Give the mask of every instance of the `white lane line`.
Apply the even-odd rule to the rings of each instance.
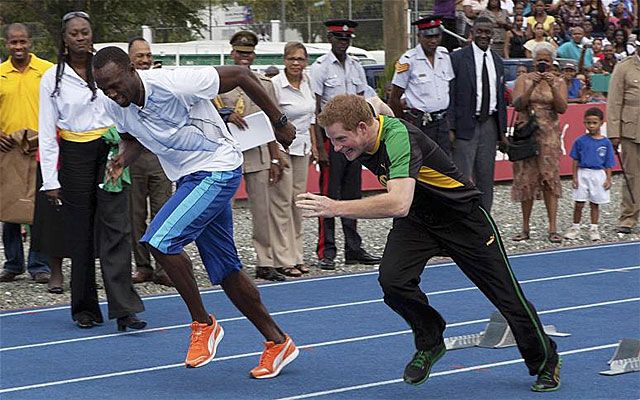
[[[288,397],[279,398],[275,400],[296,400],[329,395],[382,386],[404,382],[402,379],[389,380],[351,386],[304,394]],[[431,373],[429,379],[437,377],[469,372],[481,369],[486,369],[522,363],[524,359],[514,359],[504,361],[479,365],[463,368],[443,371]],[[582,353],[607,349],[617,347],[618,343],[608,344],[584,348],[580,348],[561,352],[558,354],[565,356]]]
[[[183,328],[187,327],[191,324],[179,324],[129,332],[108,334],[52,341],[0,348],[0,352],[9,351],[55,345],[110,338],[119,336],[132,335],[137,335]],[[341,308],[364,305],[382,302],[382,299],[373,299],[360,301],[322,306],[311,307],[269,313],[273,316],[285,315]],[[548,281],[562,279],[567,279],[587,276],[600,275],[615,272],[628,271],[640,269],[640,266],[629,267],[612,270],[600,270],[582,273],[552,276],[551,277],[537,278],[520,281],[520,284],[524,284]],[[461,288],[437,291],[427,293],[427,296],[439,295],[479,290],[474,286]],[[247,317],[241,316],[217,320],[220,322],[228,322],[244,320]]]
[[[19,391],[86,381],[96,380],[128,375],[150,372],[182,367],[184,368],[184,363],[179,363],[138,369],[101,374],[63,380],[23,386],[0,389],[0,393]],[[410,334],[411,330],[403,330],[372,335],[362,336],[310,344],[297,346],[301,349],[314,348],[334,345],[364,341],[374,339]],[[582,305],[549,310],[539,312],[539,314],[548,314],[613,305],[640,301],[640,297],[636,297]],[[235,359],[245,358],[260,355],[260,352],[252,352],[216,358],[212,362],[218,362]],[[490,321],[487,319],[479,319],[447,324],[447,328],[476,324]]]
[[[629,242],[615,243],[597,246],[551,250],[530,253],[510,255],[509,260],[514,259],[525,258],[542,255],[559,254],[570,252],[578,252],[620,247],[637,246],[640,242]],[[318,282],[319,281],[353,278],[374,275],[378,275],[377,271],[369,272],[339,275],[311,278],[275,283],[270,283],[258,285],[258,288],[288,285],[293,285]],[[0,318],[27,314],[31,314],[69,309],[69,306],[58,306],[60,307],[39,308],[29,309],[12,312],[0,313]],[[179,293],[146,297],[142,298],[145,301],[174,298],[179,297]],[[426,265],[424,269],[430,269],[444,267],[455,266],[454,262],[444,262],[441,263]],[[222,289],[208,289],[200,291],[201,295],[213,294],[222,292]],[[106,305],[107,301],[102,301],[100,305]]]

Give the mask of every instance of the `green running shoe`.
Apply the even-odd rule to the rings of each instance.
[[[535,383],[531,386],[531,390],[537,392],[549,392],[558,390],[560,387],[560,371],[562,363],[560,356],[556,354],[553,360],[547,363],[544,368],[540,373]]]
[[[444,342],[441,342],[430,350],[419,350],[414,354],[413,358],[405,368],[403,378],[406,383],[414,385],[418,385],[425,382],[429,376],[432,366],[445,354],[446,350]]]

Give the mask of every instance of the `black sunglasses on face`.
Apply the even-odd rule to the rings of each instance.
[[[80,11],[75,11],[65,14],[62,18],[62,22],[65,23],[71,19],[77,17],[79,17],[87,20],[90,21],[90,16],[86,12]]]

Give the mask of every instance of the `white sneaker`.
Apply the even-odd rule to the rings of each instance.
[[[577,239],[580,235],[580,229],[577,227],[572,226],[564,235],[564,238],[567,239],[574,240],[572,239]]]
[[[589,237],[591,241],[597,241],[601,240],[601,235],[600,235],[598,230],[596,229],[590,229],[589,232]]]

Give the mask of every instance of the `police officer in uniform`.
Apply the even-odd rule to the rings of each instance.
[[[352,40],[357,23],[347,19],[325,21],[327,36],[332,48],[331,52],[318,58],[311,68],[311,76],[312,88],[316,96],[316,114],[320,113],[322,106],[335,96],[341,94],[352,94],[363,95],[367,84],[364,70],[358,61],[350,57],[346,52]],[[341,154],[334,151],[329,140],[322,133],[324,146],[320,146],[320,190],[322,194],[334,199],[349,200],[362,198],[361,181],[362,168],[359,161],[349,161]],[[345,242],[345,264],[355,264],[359,263],[371,265],[379,263],[380,259],[369,254],[361,247],[362,240],[357,231],[356,219],[341,218]],[[335,219],[319,217],[319,237],[317,251],[320,269],[335,270],[336,247],[335,242]]]
[[[608,123],[607,135],[616,149],[621,146],[622,165],[627,177],[622,193],[621,213],[618,223],[617,232],[624,234],[630,234],[638,222],[640,211],[640,29],[635,29],[635,35],[636,52],[616,65],[611,76],[607,106]]]
[[[277,271],[274,264],[270,235],[270,229],[269,184],[277,182],[280,178],[283,168],[287,167],[278,147],[275,141],[264,145],[244,151],[243,171],[253,223],[252,239],[257,258],[256,271],[256,278],[260,278],[273,281],[283,281],[287,278]],[[221,94],[214,100],[214,104],[223,118],[228,123],[232,123],[241,128],[246,127],[244,117],[261,110],[238,86],[237,87],[231,91]],[[231,56],[235,64],[250,67],[255,58],[255,47],[259,41],[256,34],[250,31],[239,31],[233,35],[230,41],[232,48]],[[275,93],[270,79],[262,75],[258,75],[259,80],[271,98],[275,99]]]
[[[418,32],[419,44],[402,55],[396,65],[389,103],[395,115],[408,121],[419,128],[440,146],[447,154],[451,156],[451,146],[448,123],[446,116],[449,105],[449,82],[454,76],[453,70],[449,54],[446,48],[439,46],[442,40],[442,21],[440,17],[432,16],[423,18],[412,23],[417,26]],[[400,99],[404,93],[408,109],[403,109]]]

